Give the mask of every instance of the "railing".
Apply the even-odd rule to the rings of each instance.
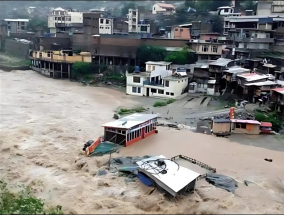
[[[150,85],[160,87],[164,87],[164,85],[162,84],[158,84],[154,81],[150,81],[146,80],[147,81],[143,81],[143,86],[146,85]]]

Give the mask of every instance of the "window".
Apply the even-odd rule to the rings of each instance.
[[[169,92],[166,92],[166,95],[169,95]]]
[[[216,46],[211,46],[211,52],[213,52],[217,53],[217,51],[218,47]]]
[[[10,23],[11,22],[7,22],[8,26]]]
[[[47,55],[47,57],[50,57],[50,52],[48,52]]]
[[[181,32],[183,32],[183,29],[180,29]]]
[[[56,18],[59,20],[57,21],[61,21],[61,17]]]
[[[61,20],[64,21],[65,21],[65,17],[61,17]]]
[[[202,52],[208,52],[208,45],[202,45]]]
[[[141,26],[141,31],[147,31],[147,26]]]
[[[174,96],[174,93],[169,94],[172,96]]]
[[[153,93],[157,93],[157,89],[153,89],[152,87],[151,92]]]
[[[152,66],[152,71],[155,70],[155,66]]]
[[[64,11],[62,11],[61,10],[60,15],[64,15]]]
[[[206,86],[210,89],[213,89],[214,87],[214,85],[213,84],[209,84]]]
[[[224,12],[228,12],[230,10],[228,9],[224,9]]]
[[[165,81],[165,87],[169,87],[169,81]]]
[[[247,44],[245,42],[244,44],[244,48],[247,48]]]
[[[132,87],[132,92],[135,93],[137,92],[137,87]]]
[[[25,25],[25,22],[21,22],[21,25]]]
[[[7,29],[10,30],[11,30],[11,26],[7,26]]]
[[[178,29],[175,29],[175,31],[178,31]]]
[[[153,9],[155,10],[155,6]]]
[[[100,23],[103,24],[103,19],[100,19]]]
[[[106,24],[109,24],[109,20],[106,20]]]
[[[25,30],[25,26],[21,26],[21,30]]]
[[[138,93],[141,93],[141,88],[140,87],[136,88],[138,89]]]
[[[164,90],[160,90],[159,88],[158,93],[159,94],[164,94]]]
[[[55,20],[57,20],[57,17],[55,17]]]
[[[246,129],[246,124],[244,123],[242,123],[241,126],[242,129]]]
[[[134,76],[133,78],[133,82],[136,83],[140,83],[140,77],[138,77]]]

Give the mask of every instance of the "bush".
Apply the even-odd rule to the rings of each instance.
[[[167,104],[170,104],[176,101],[177,100],[171,98],[167,100]]]
[[[273,112],[266,114],[264,114],[260,112],[256,111],[255,114],[255,118],[257,121],[264,122],[268,122],[272,123],[272,129],[277,132],[281,129],[281,127],[282,121],[280,116],[278,116],[277,112]]]
[[[153,106],[154,107],[160,107],[167,106],[167,103],[166,102],[156,101]]]
[[[62,209],[61,211],[61,206],[57,206],[56,208],[51,208],[47,210],[44,209],[44,201],[41,199],[36,198],[36,197],[31,194],[32,189],[28,186],[26,187],[21,191],[17,193],[11,193],[7,188],[7,183],[0,181],[0,214],[63,214]]]
[[[139,107],[131,109],[123,108],[119,109],[117,113],[120,115],[123,115],[135,113],[140,113],[145,111],[146,109],[142,107]]]

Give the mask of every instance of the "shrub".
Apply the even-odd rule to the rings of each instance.
[[[17,193],[11,193],[7,188],[7,183],[0,181],[0,214],[63,214],[62,209],[61,211],[61,206],[57,206],[56,208],[51,208],[47,210],[44,209],[44,201],[41,199],[36,198],[31,192],[32,191],[31,187],[27,186],[26,188],[25,185],[23,190]]]
[[[119,109],[118,112],[119,115],[123,115],[135,113],[140,113],[145,111],[146,109],[142,107],[139,107],[131,109],[123,108]]]
[[[176,101],[177,100],[171,98],[167,100],[167,104],[170,104]]]
[[[156,101],[153,106],[154,107],[162,107],[167,105],[167,103],[166,102]]]
[[[256,111],[255,114],[255,118],[257,121],[264,122],[268,122],[272,123],[272,129],[277,132],[281,129],[281,127],[282,121],[280,116],[278,116],[277,112],[271,112],[267,114],[264,114],[260,112]]]

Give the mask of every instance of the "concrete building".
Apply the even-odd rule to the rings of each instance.
[[[128,32],[131,33],[150,33],[151,29],[150,28],[150,20],[145,19],[144,12],[145,9],[142,7],[137,8],[139,9],[129,9],[129,13],[127,14],[128,20]]]
[[[71,78],[71,68],[73,63],[78,62],[87,62],[91,63],[92,62],[92,58],[91,53],[87,52],[82,52],[79,54],[75,54],[70,50],[63,50],[57,51],[49,50],[51,51],[46,50],[44,51],[33,51],[30,53],[30,57],[32,66],[31,68],[36,71],[46,76],[56,78]]]
[[[241,13],[234,13],[234,7],[228,6],[222,6],[224,7],[220,7],[217,9],[218,15],[224,17],[228,17],[241,16]]]
[[[50,33],[55,34],[58,32],[62,31],[73,32],[82,32],[83,30],[83,13],[81,12],[74,12],[70,9],[66,10],[60,7],[55,9],[48,16],[48,28],[50,29]]]
[[[192,39],[198,39],[200,38],[200,34],[203,33],[211,33],[212,31],[212,23],[209,22],[211,21],[202,22],[204,21],[192,21],[192,25],[190,29],[191,40]]]
[[[283,15],[284,11],[284,3],[283,1],[267,0],[259,0],[258,2],[257,11],[257,15],[263,16],[274,15]]]
[[[113,19],[111,18],[99,18],[99,34],[113,34],[113,27],[114,29],[113,23]]]
[[[163,62],[165,61],[158,62],[154,62],[150,61],[146,63],[146,72],[135,72],[127,74],[127,86],[126,93],[130,95],[143,96],[152,97],[156,97],[173,98],[178,99],[183,97],[187,95],[188,81],[188,77],[186,72],[182,73],[177,72],[173,73],[170,69],[170,62]]]
[[[83,13],[83,30],[84,34],[91,35],[98,35],[99,33],[99,20],[101,16],[101,13]]]
[[[271,91],[271,99],[274,103],[275,101],[276,107],[274,108],[280,112],[283,117],[284,115],[284,87],[280,87],[282,88],[276,88],[272,90]]]
[[[29,21],[29,19],[4,19],[5,22],[7,26],[7,31],[9,36],[11,32],[12,33],[17,33],[15,34],[22,33],[26,33],[27,31],[27,25]]]
[[[158,14],[169,15],[175,12],[175,7],[171,4],[159,3],[157,3],[153,5],[152,10],[152,14]]]
[[[190,34],[190,28],[184,27],[183,27],[177,26],[179,27],[174,27],[173,32],[174,32],[173,34],[173,38],[176,39],[186,39],[190,40],[191,39]]]

